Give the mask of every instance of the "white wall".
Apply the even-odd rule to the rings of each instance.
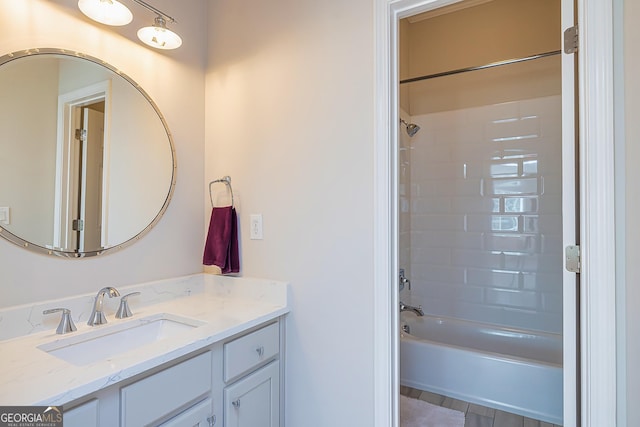
[[[50,177],[55,176],[57,103],[58,60],[50,59],[36,67],[26,67],[16,61],[3,65],[3,78],[0,82],[0,129],[2,129],[2,139],[0,143],[0,176],[17,178],[12,180],[6,179],[0,180],[0,206],[10,207],[10,223],[6,228],[27,241],[52,243],[53,227],[54,184]],[[35,124],[34,117],[42,117]]]
[[[63,296],[96,291],[106,285],[116,286],[193,273],[202,271],[201,260],[204,237],[202,232],[203,212],[202,188],[203,176],[202,154],[204,149],[204,67],[206,20],[206,0],[189,0],[187,7],[178,7],[170,0],[154,1],[155,5],[169,13],[174,13],[179,21],[175,29],[183,36],[184,44],[181,49],[164,54],[138,43],[135,33],[139,27],[152,22],[153,15],[139,8],[134,8],[135,20],[129,27],[114,29],[90,21],[79,12],[76,0],[0,0],[0,54],[36,47],[57,47],[75,50],[103,59],[122,70],[140,84],[156,102],[163,113],[173,134],[177,153],[178,170],[177,187],[171,204],[161,221],[144,239],[121,251],[98,258],[79,260],[62,259],[34,254],[0,239],[0,306],[8,306]]]
[[[640,283],[638,266],[640,261],[640,223],[637,219],[640,211],[640,190],[638,186],[638,165],[640,161],[640,122],[638,118],[640,114],[640,59],[638,55],[638,44],[640,40],[640,27],[636,24],[640,14],[640,2],[629,0],[624,2],[624,70],[625,122],[626,192],[625,198],[626,208],[625,236],[626,242],[625,262],[626,266],[626,287],[625,291],[626,313],[626,343],[627,426],[640,426],[640,407],[637,403],[640,398],[640,367],[637,363],[640,359],[640,311],[637,306],[640,301]]]
[[[227,174],[232,177],[234,191],[240,199],[239,214],[242,232],[242,268],[245,275],[287,280],[292,283],[292,312],[287,323],[286,422],[290,427],[373,426],[373,216],[373,3],[367,0],[342,0],[281,2],[217,0],[210,3],[209,62],[207,66],[205,176],[207,182]],[[248,240],[248,220],[251,213],[264,214],[264,240]]]
[[[110,137],[108,163],[108,190],[107,195],[108,211],[106,242],[102,243],[110,246],[126,241],[137,234],[152,222],[165,202],[171,182],[173,169],[171,149],[169,145],[166,131],[157,113],[141,94],[122,79],[112,79],[112,93]],[[145,165],[154,166],[140,169],[137,165]],[[131,206],[137,206],[132,211]]]

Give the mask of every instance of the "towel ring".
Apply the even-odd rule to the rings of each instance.
[[[214,206],[212,192],[212,185],[216,183],[224,183],[228,188],[231,194],[231,206],[235,208],[234,201],[234,197],[232,188],[231,184],[231,180],[230,176],[224,176],[223,178],[211,181],[209,184],[209,190],[211,205],[213,209]]]

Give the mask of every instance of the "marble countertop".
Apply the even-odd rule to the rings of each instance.
[[[264,281],[260,279],[218,278],[214,277],[204,277],[202,286],[196,286],[197,292],[188,291],[188,295],[178,293],[171,299],[137,307],[133,296],[129,300],[134,316],[127,319],[115,319],[113,307],[105,308],[108,320],[106,325],[90,327],[83,321],[76,320],[77,331],[69,334],[59,335],[55,333],[55,328],[9,339],[0,342],[0,405],[62,405],[158,366],[164,363],[206,347],[245,330],[276,318],[288,313],[287,294],[287,284],[282,282]],[[161,313],[165,313],[205,322],[201,326],[100,361],[82,366],[76,366],[39,349],[38,346],[110,326]],[[137,286],[130,289],[120,289],[121,296],[130,291],[145,292],[145,286]]]

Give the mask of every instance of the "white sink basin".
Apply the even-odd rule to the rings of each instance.
[[[96,330],[57,340],[53,342],[38,346],[39,349],[72,364],[82,366],[95,362],[109,359],[114,356],[125,353],[151,343],[175,336],[205,324],[205,322],[165,313],[155,315],[111,325],[97,326]]]

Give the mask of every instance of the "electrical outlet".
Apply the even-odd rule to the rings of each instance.
[[[5,225],[9,225],[10,223],[10,208],[8,207],[0,207],[0,224]]]
[[[250,239],[255,240],[263,240],[263,223],[262,214],[250,214]]]

